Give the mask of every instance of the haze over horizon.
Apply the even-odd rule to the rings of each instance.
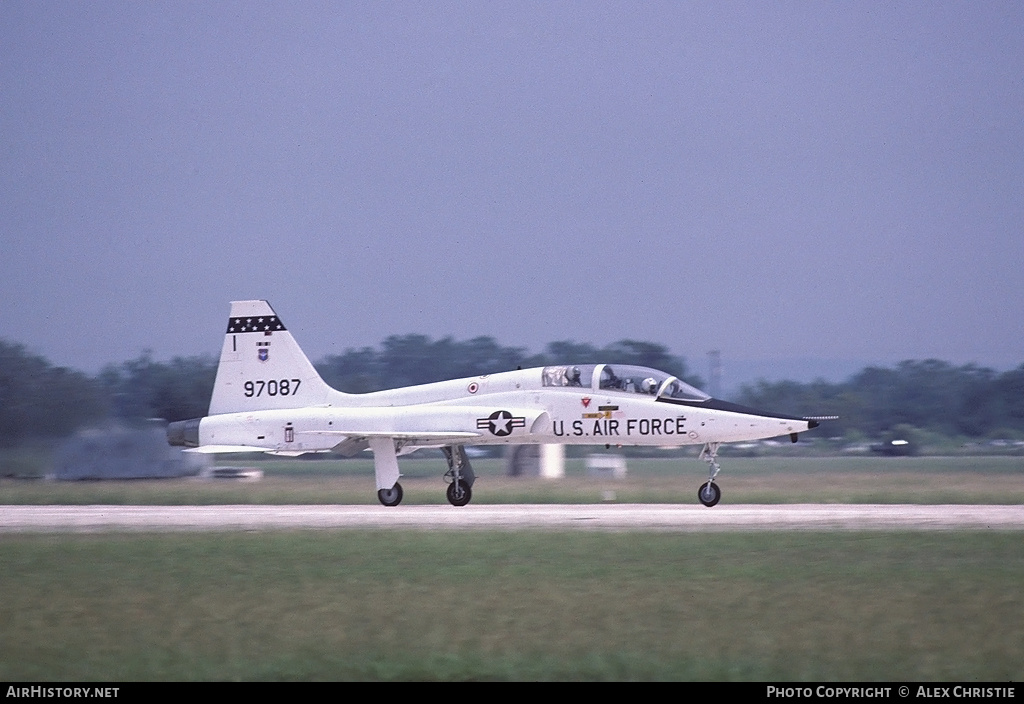
[[[38,3],[7,0],[0,7],[0,334],[57,364],[92,373],[150,350],[160,360],[218,352],[231,299],[268,298],[313,361],[409,332],[463,340],[483,335],[534,352],[559,339],[603,345],[629,337],[663,344],[706,379],[708,349],[722,350],[726,389],[758,370],[832,369],[835,382],[867,365],[931,358],[1004,370],[1024,364],[1024,7],[1018,3],[838,4],[475,2],[431,3]]]

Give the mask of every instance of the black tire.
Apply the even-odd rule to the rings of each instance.
[[[380,489],[378,492],[378,498],[381,504],[391,507],[396,506],[400,503],[403,497],[403,491],[401,486],[397,481],[391,489]]]
[[[472,495],[470,486],[464,481],[460,479],[456,482],[449,484],[446,493],[448,501],[454,506],[464,506],[470,502]]]
[[[702,485],[698,491],[698,499],[704,506],[711,507],[715,506],[720,501],[721,495],[721,491],[717,484],[710,481]]]

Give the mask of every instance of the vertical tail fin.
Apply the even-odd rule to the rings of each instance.
[[[326,404],[341,394],[327,385],[322,379],[266,300],[233,301],[218,367],[208,415],[275,409],[296,408]]]

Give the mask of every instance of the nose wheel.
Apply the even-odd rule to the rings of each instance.
[[[704,506],[711,507],[715,506],[719,501],[721,497],[721,491],[717,484],[710,481],[702,485],[698,491],[698,499]]]

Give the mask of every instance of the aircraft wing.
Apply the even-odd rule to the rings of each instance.
[[[361,430],[345,431],[332,431],[298,431],[298,435],[340,436],[359,439],[367,439],[373,437],[386,437],[403,440],[425,439],[434,442],[446,440],[463,440],[479,437],[482,433],[474,432],[452,431],[422,432],[378,431],[365,431]]]
[[[408,432],[386,431],[330,431],[301,431],[297,434],[328,436],[337,436],[338,444],[333,447],[331,451],[344,456],[351,457],[368,448],[370,438],[390,438],[397,441],[400,447],[406,446],[399,454],[405,454],[421,447],[437,447],[449,444],[463,443],[479,437],[480,433],[455,431],[430,431]]]
[[[379,409],[354,409],[334,418],[334,426],[329,429],[296,430],[296,435],[329,436],[352,439],[391,438],[408,444],[420,442],[433,445],[466,443],[478,438],[493,435],[500,437],[512,434],[515,429],[523,428],[530,432],[539,418],[548,416],[543,409],[509,408],[451,405],[423,405],[389,408],[384,413]]]
[[[548,418],[544,409],[502,409],[474,406],[418,406],[413,408],[395,409],[382,430],[379,418],[365,418],[354,414],[343,426],[325,430],[296,431],[296,436],[305,434],[337,437],[338,443],[331,449],[336,453],[351,456],[367,448],[375,438],[389,438],[395,441],[401,455],[422,447],[441,447],[447,445],[472,444],[477,440],[494,435],[501,437],[511,434],[516,428],[524,428],[531,433],[541,417]]]

